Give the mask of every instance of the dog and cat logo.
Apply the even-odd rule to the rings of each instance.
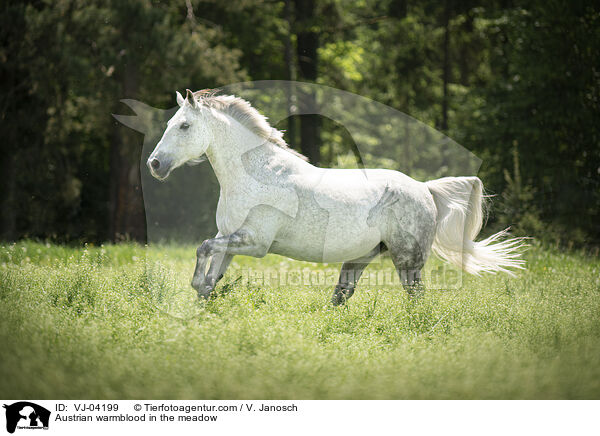
[[[31,402],[22,401],[11,404],[2,406],[6,409],[6,430],[10,433],[14,433],[16,429],[48,429],[50,416],[51,412],[43,407]]]

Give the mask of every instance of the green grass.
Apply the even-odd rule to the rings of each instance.
[[[169,246],[145,248],[131,244],[75,248],[24,242],[0,246],[0,396],[4,398],[199,398],[212,399],[235,398],[345,399],[356,398],[600,398],[600,260],[582,255],[534,247],[527,252],[528,270],[515,279],[505,276],[465,277],[460,289],[430,290],[422,298],[411,299],[395,284],[376,286],[365,281],[345,307],[333,308],[329,304],[335,265],[316,265],[270,256],[260,260],[238,256],[219,288],[219,297],[199,303],[189,285],[194,265],[194,247]],[[238,279],[243,268],[320,271],[330,278],[324,284],[255,284]],[[392,270],[388,260],[370,267],[371,273]]]

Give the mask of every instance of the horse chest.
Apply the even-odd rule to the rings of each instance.
[[[248,212],[247,208],[245,208],[233,198],[221,195],[218,204],[216,214],[216,222],[219,232],[224,235],[229,235],[239,229],[243,224]]]

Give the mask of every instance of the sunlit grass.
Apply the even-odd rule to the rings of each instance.
[[[331,308],[329,299],[337,265],[317,265],[271,256],[261,259],[237,257],[218,289],[218,298],[199,302],[189,284],[194,265],[195,246],[143,247],[133,244],[73,248],[29,242],[0,246],[0,395],[5,398],[474,398],[599,398],[600,390],[600,260],[536,247],[527,252],[528,270],[515,279],[505,276],[463,277],[462,286],[431,290],[419,299],[410,299],[396,284],[363,283],[345,307]],[[284,282],[248,281],[244,274],[264,271],[323,272],[324,283],[287,278]],[[369,272],[392,270],[388,259],[371,266]],[[433,260],[428,270],[441,265]]]

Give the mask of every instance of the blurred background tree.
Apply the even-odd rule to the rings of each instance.
[[[589,2],[547,0],[478,2],[473,0],[417,1],[396,0],[344,2],[337,0],[213,0],[131,1],[103,0],[3,1],[0,7],[0,131],[2,135],[1,237],[7,241],[25,237],[66,241],[145,240],[146,234],[139,166],[142,135],[116,122],[110,113],[131,113],[118,100],[125,98],[137,99],[155,107],[172,108],[174,90],[209,88],[245,80],[287,79],[313,82],[354,92],[387,104],[442,131],[483,159],[480,175],[490,192],[498,195],[490,221],[496,226],[511,225],[517,233],[555,240],[571,245],[600,245],[600,217],[600,6]],[[295,116],[294,106],[312,104],[313,95],[296,95],[290,89],[288,119],[277,127],[285,129],[288,142],[321,166],[347,165],[346,156],[355,156],[356,150],[345,128],[327,119],[314,115]],[[410,171],[411,161],[400,163],[401,145],[386,144],[387,161],[377,160],[371,152],[363,153],[366,163]]]

